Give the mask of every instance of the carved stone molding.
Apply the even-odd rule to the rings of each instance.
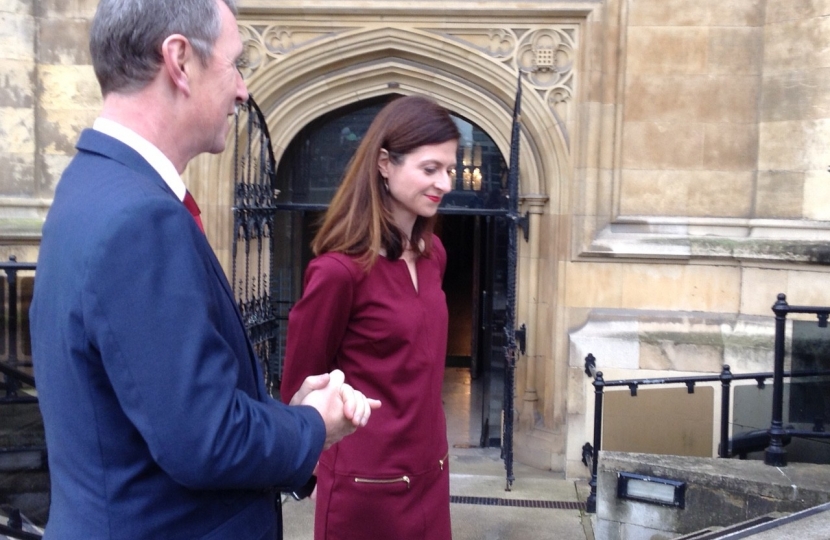
[[[566,145],[570,149],[569,127],[573,114],[576,76],[575,69],[579,26],[575,24],[552,25],[535,27],[526,25],[509,27],[465,26],[434,27],[417,25],[410,22],[396,22],[393,27],[424,35],[432,34],[472,49],[496,65],[524,73],[525,91],[533,91],[547,107],[555,124],[559,127]],[[327,26],[297,21],[290,24],[269,25],[264,21],[248,21],[240,20],[239,29],[245,49],[241,69],[244,79],[249,80],[260,72],[270,69],[296,51],[307,49],[324,40],[328,41],[339,35],[378,28],[378,21],[366,21],[348,26]],[[440,47],[440,42],[424,43],[431,46]]]
[[[330,37],[344,31],[349,28],[337,28],[308,26],[300,27],[291,27],[283,25],[269,25],[239,22],[239,30],[244,48],[241,71],[244,78],[249,79],[256,73],[278,62],[294,51],[309,46],[322,39]]]
[[[547,104],[569,147],[568,124],[573,106],[577,36],[578,27],[574,25],[557,25],[541,27],[430,29],[431,31],[453,40],[463,43],[494,59],[526,74],[525,82]]]

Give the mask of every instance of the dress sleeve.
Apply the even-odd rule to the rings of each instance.
[[[289,311],[285,362],[279,395],[285,403],[289,402],[307,376],[330,372],[337,367],[335,359],[349,322],[354,295],[355,279],[351,269],[335,255],[322,255],[311,262],[306,271],[303,296]]]

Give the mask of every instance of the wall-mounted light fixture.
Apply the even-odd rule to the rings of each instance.
[[[618,472],[618,479],[617,494],[618,498],[627,499],[650,503],[677,507],[681,509],[685,508],[685,495],[686,483],[674,480],[625,472]]]

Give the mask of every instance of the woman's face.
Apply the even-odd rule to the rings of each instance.
[[[443,143],[422,146],[405,155],[400,163],[394,163],[386,150],[382,150],[377,164],[381,175],[386,178],[389,193],[392,199],[392,212],[396,223],[405,233],[410,234],[417,216],[430,217],[436,213],[442,198],[452,188],[450,172],[456,164],[457,140],[451,140]]]

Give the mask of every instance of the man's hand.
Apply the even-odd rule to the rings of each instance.
[[[371,399],[344,382],[345,377],[342,371],[336,369],[329,374],[323,374],[306,378],[298,392],[291,399],[290,404],[295,405],[299,404],[313,406],[322,415],[326,428],[326,448],[355,431],[357,427],[365,426],[369,420],[372,410],[382,406],[379,400]]]

